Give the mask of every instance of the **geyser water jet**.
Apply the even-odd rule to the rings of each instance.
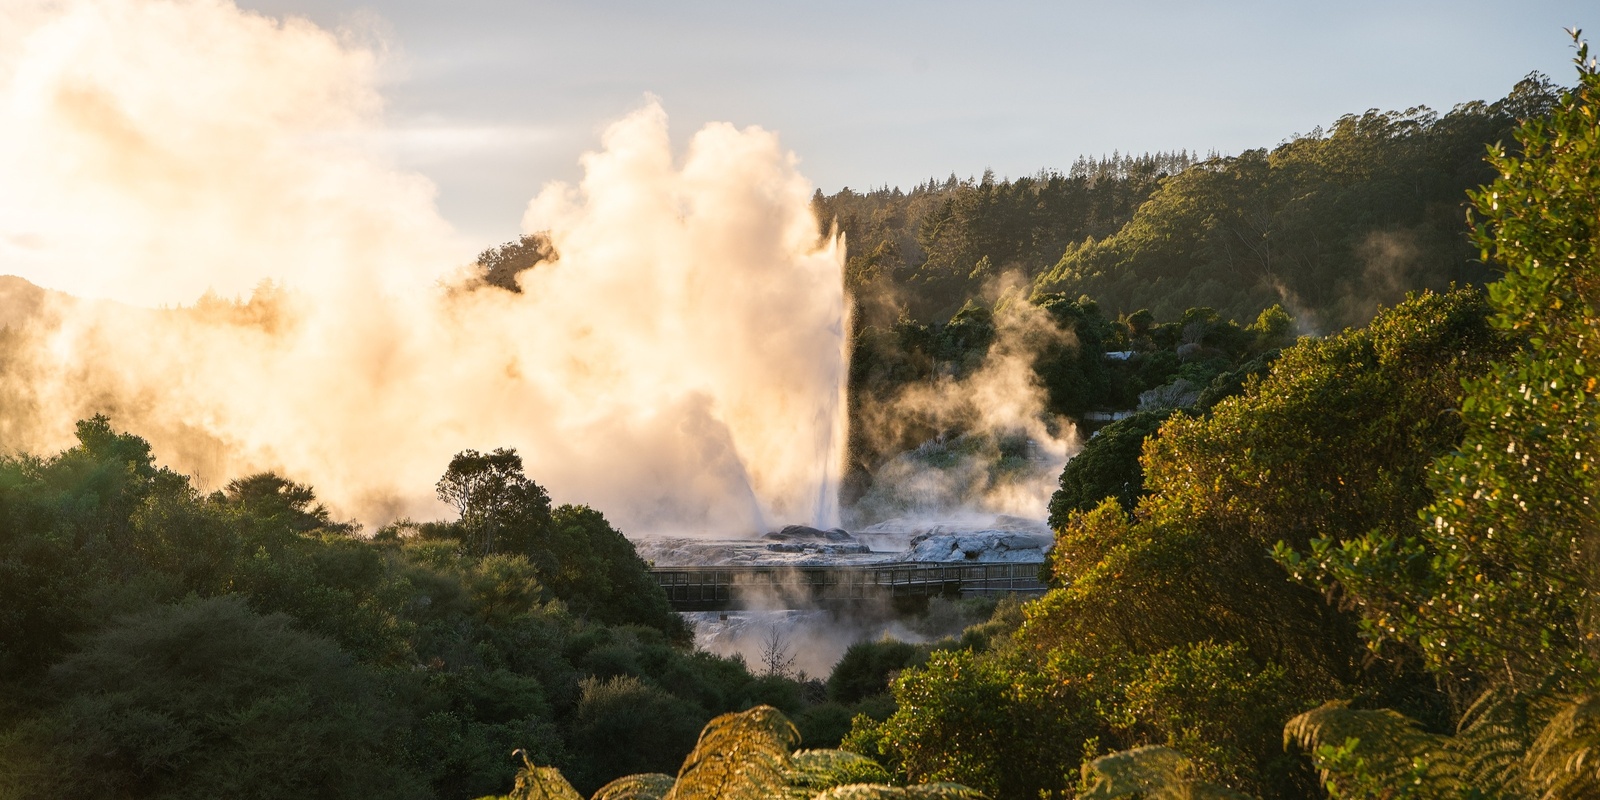
[[[399,515],[438,516],[431,487],[454,451],[511,446],[558,501],[594,504],[627,532],[748,534],[785,521],[837,524],[836,486],[844,443],[846,303],[842,288],[843,242],[820,234],[809,204],[812,188],[772,132],[710,124],[675,154],[662,107],[653,99],[606,130],[578,185],[550,184],[526,208],[524,231],[547,233],[560,257],[519,276],[522,292],[463,288],[459,262],[483,243],[464,243],[437,213],[428,181],[336,143],[382,127],[375,54],[301,20],[277,21],[212,0],[81,0],[9,13],[0,47],[0,270],[70,294],[118,301],[92,304],[53,294],[28,318],[5,320],[18,334],[1,382],[0,426],[7,449],[48,450],[66,445],[75,419],[101,412],[152,442],[160,459],[210,485],[265,468],[312,485],[338,511],[375,523]]]

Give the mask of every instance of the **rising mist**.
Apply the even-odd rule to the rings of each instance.
[[[560,257],[519,276],[522,293],[470,286],[463,262],[483,244],[464,242],[439,215],[428,180],[394,168],[351,144],[382,129],[381,49],[295,20],[275,21],[216,1],[81,0],[5,11],[0,51],[0,269],[52,290],[13,320],[0,391],[0,428],[7,448],[46,453],[69,442],[74,420],[99,412],[151,441],[158,458],[210,485],[268,468],[313,486],[337,512],[370,522],[442,512],[430,489],[454,451],[512,446],[558,501],[591,503],[627,531],[746,533],[790,521],[834,525],[844,429],[846,303],[841,285],[842,241],[820,235],[795,158],[770,131],[713,123],[675,151],[662,105],[652,99],[605,130],[577,185],[549,184],[528,204],[522,229],[547,233]]]

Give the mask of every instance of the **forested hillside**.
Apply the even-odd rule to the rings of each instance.
[[[1487,288],[1418,294],[1359,328],[1320,340],[1301,339],[1232,399],[1122,429],[1101,455],[1113,482],[1068,468],[1052,512],[1058,535],[1049,571],[1056,587],[985,649],[940,653],[893,682],[897,711],[884,721],[859,716],[845,746],[874,756],[906,780],[957,780],[999,797],[1582,798],[1600,795],[1594,752],[1600,740],[1594,592],[1600,386],[1592,375],[1600,293],[1600,74],[1579,47],[1579,86],[1518,129],[1516,144],[1490,153],[1491,182],[1471,194],[1474,245],[1483,259],[1506,272]],[[1132,443],[1143,441],[1139,464],[1127,464]]]
[[[979,179],[931,181],[908,192],[884,189],[816,196],[814,203],[823,225],[836,222],[851,248],[845,277],[869,326],[893,323],[901,311],[922,323],[942,323],[1011,272],[1042,294],[1089,295],[1113,318],[1147,307],[1161,319],[1176,319],[1187,307],[1212,307],[1225,317],[1246,322],[1279,303],[1309,332],[1326,333],[1367,322],[1380,304],[1392,305],[1411,290],[1483,282],[1490,278],[1464,235],[1465,192],[1493,177],[1483,158],[1487,146],[1509,141],[1515,121],[1542,114],[1555,96],[1549,81],[1535,74],[1498,101],[1465,103],[1442,114],[1423,107],[1351,114],[1273,147],[1199,160],[1185,153],[1082,159],[1065,174],[1049,171],[1015,180]]]
[[[902,305],[915,320],[943,322],[1003,273],[1018,270],[1030,276],[1059,259],[1064,249],[1087,236],[1106,237],[1120,230],[1167,176],[1179,173],[1196,161],[1189,153],[1183,152],[1079,160],[1068,174],[1044,171],[1035,176],[999,181],[989,172],[979,180],[958,180],[953,174],[942,183],[932,180],[905,193],[898,188],[857,193],[847,188],[832,196],[816,195],[812,202],[825,231],[834,225],[845,235],[850,254],[846,270],[846,288],[863,303],[869,323],[885,322],[874,313],[881,302]]]
[[[1058,426],[1068,419],[1086,433],[1098,426],[1088,415],[1145,411],[1142,421],[1119,422],[1112,435],[1176,409],[1208,406],[1237,390],[1298,334],[1327,334],[1368,322],[1379,308],[1401,302],[1409,292],[1483,284],[1494,276],[1467,238],[1466,192],[1494,175],[1483,155],[1492,144],[1508,142],[1518,120],[1544,115],[1556,96],[1552,83],[1534,74],[1498,101],[1465,103],[1442,115],[1425,108],[1351,115],[1270,148],[1199,160],[1185,152],[1081,159],[1065,174],[1048,171],[1014,180],[948,178],[912,188],[817,195],[812,203],[823,226],[836,225],[849,245],[845,282],[855,306],[849,391],[851,434],[844,500],[866,522],[908,508],[888,484],[909,458],[926,463],[969,463],[974,453],[993,466],[977,479],[950,477],[961,499],[1004,485],[1031,437],[1015,420],[994,421],[953,396],[972,396],[999,360],[1026,358],[1032,375],[1008,389],[1013,395],[1037,387],[1036,413]],[[1101,442],[1074,471],[1084,473],[1111,444]],[[1134,481],[1123,457],[1117,482]],[[914,455],[931,446],[933,458]]]

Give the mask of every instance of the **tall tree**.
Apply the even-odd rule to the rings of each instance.
[[[469,449],[457,453],[436,485],[437,497],[457,509],[460,522],[471,542],[487,554],[496,553],[498,535],[512,527],[547,526],[550,518],[550,500],[545,490],[525,476],[521,459],[514,449],[498,448],[487,454]]]

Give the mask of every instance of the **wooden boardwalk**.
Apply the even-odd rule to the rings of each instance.
[[[820,605],[886,601],[937,596],[976,596],[1001,594],[1040,595],[1048,588],[1039,581],[1040,563],[914,563],[896,562],[861,565],[794,566],[715,566],[659,567],[651,570],[656,581],[662,586],[673,608],[680,611],[726,610],[755,607],[771,609],[816,607]]]

